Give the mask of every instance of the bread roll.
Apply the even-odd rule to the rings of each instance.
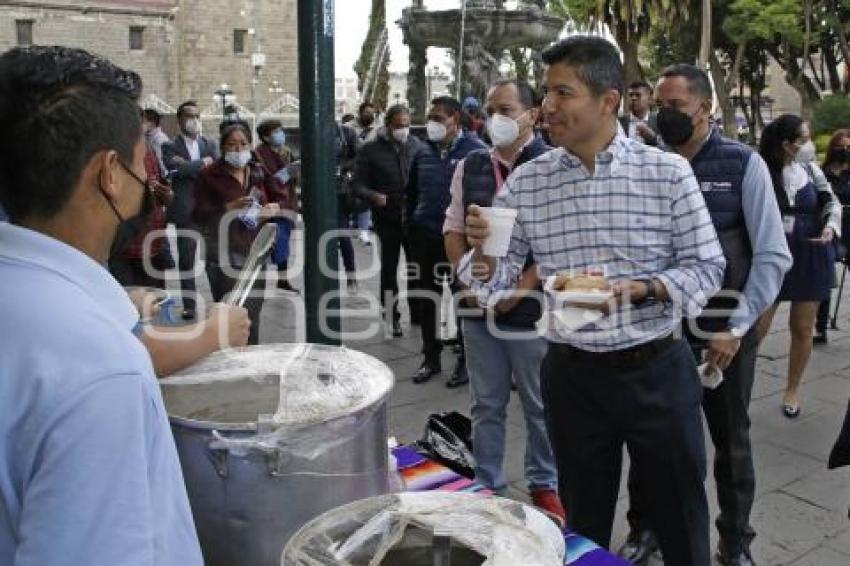
[[[609,283],[604,277],[598,276],[580,275],[580,276],[558,275],[553,286],[556,291],[608,291],[612,288]]]

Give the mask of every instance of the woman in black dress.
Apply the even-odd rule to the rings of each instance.
[[[760,341],[769,330],[780,301],[791,302],[789,322],[791,333],[791,344],[786,386],[782,408],[786,418],[796,418],[800,412],[800,400],[799,389],[803,374],[811,353],[814,325],[819,304],[829,296],[834,276],[835,251],[831,240],[841,232],[841,209],[822,171],[812,161],[801,159],[800,153],[813,153],[808,125],[798,116],[786,114],[771,122],[763,131],[760,146],[760,153],[769,167],[788,242],[794,261],[792,268],[786,275],[776,303],[759,320],[758,336]]]
[[[822,165],[822,169],[842,207],[842,224],[841,235],[843,251],[845,254],[850,242],[850,214],[844,213],[850,205],[850,129],[840,129],[835,132],[831,138],[827,147],[826,158]],[[827,342],[827,328],[831,306],[830,296],[820,304],[816,322],[816,332],[813,340],[815,344],[822,344]],[[837,261],[844,261],[846,258],[837,257]]]

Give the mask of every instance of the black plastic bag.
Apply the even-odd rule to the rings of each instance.
[[[416,444],[417,449],[461,475],[469,479],[474,479],[475,460],[472,451],[472,425],[469,418],[457,412],[453,411],[429,415],[423,436]]]

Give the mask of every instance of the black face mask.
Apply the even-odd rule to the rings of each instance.
[[[693,135],[695,129],[691,119],[691,116],[677,109],[669,107],[662,107],[657,114],[657,126],[663,140],[667,144],[673,146],[679,146],[687,142]]]
[[[146,227],[155,205],[153,191],[149,188],[148,183],[140,178],[127,166],[123,162],[119,161],[121,165],[142,187],[143,192],[138,214],[130,218],[124,219],[112,201],[101,188],[101,192],[106,199],[119,221],[119,226],[112,244],[109,256],[111,260],[121,254],[130,242],[134,240]]]

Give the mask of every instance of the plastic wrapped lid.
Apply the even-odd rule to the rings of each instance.
[[[220,424],[256,423],[262,414],[272,418],[271,425],[307,425],[350,415],[371,407],[386,397],[394,383],[393,373],[384,363],[366,354],[343,347],[309,344],[276,344],[232,349],[216,352],[191,367],[160,382],[170,416],[197,421],[214,421]]]
[[[563,534],[549,518],[530,506],[499,497],[465,493],[430,492],[411,492],[365,499],[332,510],[318,517],[300,529],[288,542],[282,557],[282,566],[370,566],[390,563],[407,565],[430,564],[420,551],[417,561],[403,555],[405,547],[427,544],[428,537],[411,535],[410,529],[433,533],[433,537],[449,537],[453,545],[472,550],[483,559],[475,562],[489,566],[560,566],[564,564],[565,542]]]

